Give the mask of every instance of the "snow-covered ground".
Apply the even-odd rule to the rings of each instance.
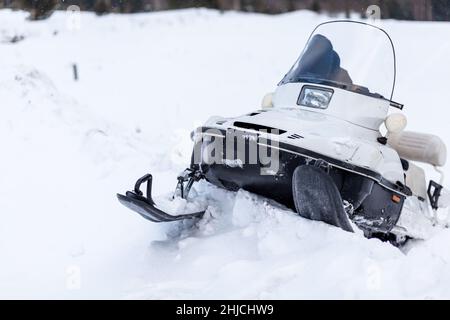
[[[91,14],[82,14],[80,28],[74,30],[67,15],[60,11],[46,21],[27,22],[25,13],[0,10],[0,298],[390,298],[450,298],[450,230],[441,231],[429,241],[412,243],[402,250],[374,239],[368,241],[360,234],[350,234],[321,223],[303,220],[275,203],[245,192],[230,193],[203,183],[196,189],[199,199],[210,205],[208,215],[195,226],[153,225],[118,204],[115,194],[131,187],[135,179],[147,171],[155,175],[155,193],[163,195],[172,191],[178,174],[189,162],[191,147],[189,131],[212,115],[234,116],[258,109],[263,95],[272,90],[294,61],[313,27],[329,18],[308,12],[299,12],[276,16],[230,13],[223,14],[209,10],[190,10],[149,14],[97,17]],[[450,24],[383,21],[382,25],[391,35],[397,47],[398,83],[395,100],[405,103],[410,129],[435,133],[450,142],[447,101],[450,46]],[[72,66],[78,65],[80,81],[72,81]],[[25,39],[12,45],[7,41],[16,35]]]

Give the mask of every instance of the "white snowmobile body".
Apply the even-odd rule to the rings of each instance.
[[[440,139],[434,136],[402,131],[407,124],[404,116],[397,114],[388,117],[389,107],[404,108],[392,100],[396,76],[395,53],[392,41],[386,32],[377,27],[363,23],[347,21],[336,21],[319,25],[313,32],[301,56],[279,84],[275,92],[264,98],[263,109],[235,118],[213,117],[193,133],[194,149],[190,168],[179,179],[176,194],[186,198],[192,183],[203,178],[216,185],[230,190],[245,189],[273,199],[295,210],[305,218],[323,221],[353,232],[350,220],[368,235],[395,241],[407,237],[423,238],[423,228],[431,224],[430,206],[434,209],[444,205],[445,192],[440,184],[433,182],[427,187],[423,170],[409,161],[419,161],[442,167],[446,160],[445,146]],[[159,222],[201,217],[203,212],[172,217],[158,209],[151,198],[151,175],[146,175],[137,182],[134,192],[127,192],[126,196],[119,195],[119,200],[126,206],[152,221]],[[140,184],[148,181],[147,198],[140,190]],[[382,135],[380,128],[384,122],[388,130],[388,138]],[[421,220],[420,228],[413,228]]]
[[[285,132],[276,136],[278,141],[319,153],[324,156],[332,158],[376,172],[392,183],[400,182],[404,183],[404,177],[402,167],[398,153],[389,146],[380,144],[376,139],[382,136],[379,130],[381,124],[385,121],[389,106],[389,102],[364,96],[340,89],[322,85],[313,85],[309,83],[284,84],[278,87],[274,95],[272,108],[253,113],[249,115],[214,123],[206,123],[212,128],[225,129],[238,126],[233,126],[233,122],[241,122],[269,128],[278,129]],[[334,90],[333,96],[326,110],[317,110],[296,104],[303,87]],[[341,106],[360,106],[358,112],[353,112]],[[302,137],[294,139],[296,135]]]
[[[401,156],[397,150],[404,141],[398,138],[406,123],[400,124],[389,133],[392,137],[392,143],[380,133],[380,128],[387,118],[390,105],[402,110],[403,106],[391,100],[395,83],[395,52],[389,36],[382,30],[367,24],[339,21],[320,25],[313,33],[302,55],[291,70],[280,83],[274,93],[264,99],[264,109],[236,118],[211,118],[195,136],[201,159],[193,159],[193,164],[198,164],[208,180],[216,185],[233,190],[243,188],[275,199],[291,207],[295,201],[291,186],[293,171],[299,166],[306,165],[319,161],[326,163],[328,172],[337,186],[343,202],[352,208],[347,213],[351,219],[370,236],[380,236],[386,239],[397,237],[424,237],[426,229],[432,225],[429,200],[423,170],[407,160],[417,160],[437,166],[444,166],[446,156],[445,146],[439,138],[430,135],[416,134],[412,147],[405,151],[417,155],[424,152],[419,158]],[[357,86],[350,78],[354,73],[343,68],[346,57],[340,56],[339,43],[333,42],[338,34],[348,34],[348,26],[357,30],[349,37],[363,39],[369,38],[385,50],[383,63],[390,61],[387,67],[391,69],[391,79],[384,84],[385,91],[373,93],[360,82]],[[261,163],[250,165],[248,157],[252,143],[261,146],[267,146],[276,151],[281,162],[278,168],[261,173]],[[304,64],[326,64],[321,55],[335,56],[335,71],[319,76],[314,66]],[[235,141],[233,149],[229,150],[225,147],[219,151],[220,157],[215,156],[212,162],[209,144],[218,141],[224,145],[229,140]],[[369,71],[365,70],[367,76],[376,77],[377,65]],[[247,145],[243,152],[236,149],[240,139]],[[219,158],[223,158],[223,162],[217,163]],[[375,33],[377,38],[369,36]]]

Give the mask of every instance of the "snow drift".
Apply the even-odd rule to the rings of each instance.
[[[259,299],[304,298],[450,298],[450,231],[444,230],[428,241],[411,243],[401,250],[375,239],[366,240],[361,233],[350,234],[324,224],[301,219],[293,212],[271,201],[245,192],[231,193],[203,183],[196,188],[198,204],[208,206],[206,217],[194,225],[179,223],[164,226],[151,224],[120,206],[114,194],[125,189],[145,171],[152,172],[163,202],[174,186],[175,177],[189,162],[191,147],[188,132],[212,115],[234,116],[257,109],[264,94],[271,91],[295,59],[313,27],[328,18],[306,11],[277,16],[215,12],[210,10],[187,10],[162,13],[99,17],[82,13],[79,30],[67,29],[67,15],[60,11],[46,21],[27,22],[24,13],[1,10],[0,15],[0,148],[0,257],[0,298],[137,298],[141,299],[188,298],[255,298]],[[450,47],[440,39],[450,33],[450,24],[383,21],[382,26],[394,37],[399,62],[396,100],[405,103],[411,129],[436,134],[450,141],[445,101],[446,81],[450,68],[447,57]],[[72,68],[75,63],[79,69],[79,81],[73,81]],[[23,40],[13,43],[7,40],[15,36]]]

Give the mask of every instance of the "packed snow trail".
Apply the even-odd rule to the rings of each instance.
[[[0,95],[1,99],[0,136],[0,298],[407,298],[450,298],[450,231],[445,229],[428,241],[411,243],[401,250],[375,239],[367,240],[360,233],[350,234],[319,222],[307,221],[272,201],[245,192],[231,193],[203,183],[196,187],[197,199],[194,204],[178,202],[179,208],[208,206],[206,217],[197,223],[152,224],[118,204],[115,194],[129,189],[137,178],[148,172],[153,173],[155,198],[164,204],[175,186],[176,176],[188,165],[191,151],[190,131],[213,115],[234,116],[258,109],[264,93],[270,92],[295,60],[313,27],[329,18],[308,12],[299,12],[276,16],[196,10],[130,15],[97,17],[92,14],[82,14],[80,29],[68,30],[66,13],[58,12],[46,21],[28,22],[25,13],[0,10]],[[448,112],[442,101],[450,68],[447,57],[450,47],[440,39],[450,32],[450,24],[382,21],[382,25],[392,36],[396,45],[399,69],[395,100],[405,103],[410,129],[437,134],[449,143]],[[73,81],[72,64],[78,65],[79,81]],[[7,41],[15,36],[25,39],[13,44]]]

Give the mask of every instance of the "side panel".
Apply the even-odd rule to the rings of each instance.
[[[357,210],[353,220],[364,229],[368,229],[372,232],[378,231],[379,232],[383,232],[390,231],[395,226],[399,219],[405,199],[405,197],[398,197],[398,202],[393,200],[393,192],[390,191],[383,188],[378,184],[374,184],[372,191],[368,197],[364,201],[359,209]]]
[[[316,161],[307,157],[283,150],[275,150],[274,141],[268,141],[257,136],[246,133],[237,133],[233,130],[228,130],[225,139],[219,135],[206,137],[197,141],[195,149],[197,153],[201,153],[201,158],[193,156],[193,167],[200,168],[209,182],[217,186],[233,191],[243,189],[272,199],[294,210],[294,204],[292,192],[292,176],[294,171],[298,166],[312,164]],[[368,177],[334,167],[331,165],[327,171],[340,191],[342,198],[353,204],[355,210],[352,218],[361,228],[381,232],[388,233],[395,225],[399,218],[403,206],[404,196],[384,188],[373,180]],[[261,142],[274,146],[274,148],[260,149],[256,146]],[[399,202],[393,202],[393,194],[400,198]],[[266,159],[276,160],[278,164],[272,163]],[[257,152],[256,157],[251,155],[252,150]],[[220,147],[210,148],[216,143]]]

